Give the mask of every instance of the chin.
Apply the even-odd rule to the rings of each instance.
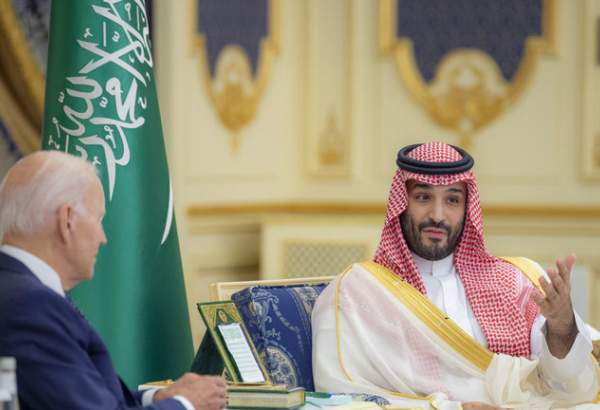
[[[92,279],[94,275],[93,269],[91,270],[87,270],[82,273],[81,276],[84,281]]]
[[[434,251],[436,251],[447,248],[446,247],[446,244],[440,241],[429,241],[423,244],[427,249]]]

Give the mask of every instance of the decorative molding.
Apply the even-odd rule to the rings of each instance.
[[[208,94],[221,122],[230,132],[230,143],[233,153],[237,152],[240,144],[241,130],[253,120],[269,79],[271,70],[275,57],[279,53],[281,33],[281,5],[280,0],[268,0],[268,16],[269,34],[261,40],[256,75],[253,76],[249,58],[245,50],[237,44],[229,44],[221,50],[217,59],[214,78],[211,74],[210,66],[207,53],[206,36],[197,31],[198,2],[203,0],[190,0],[190,5],[192,48],[196,50],[201,60],[201,74]]]
[[[306,162],[309,175],[317,177],[346,177],[350,176],[352,127],[351,121],[353,88],[352,75],[352,50],[353,44],[352,29],[353,19],[352,2],[347,0],[309,0],[305,3],[308,10],[306,14],[307,38],[305,46],[306,59],[305,66],[307,76],[306,95]],[[336,19],[330,18],[337,15]]]
[[[446,54],[438,64],[433,81],[429,85],[423,78],[415,59],[412,40],[405,38],[396,38],[396,32],[397,0],[379,0],[379,49],[385,55],[391,55],[395,57],[400,76],[411,94],[428,113],[433,121],[439,125],[455,132],[461,137],[460,145],[468,147],[473,143],[475,135],[480,129],[493,121],[516,101],[526,88],[532,77],[538,60],[541,54],[555,54],[556,8],[556,0],[543,0],[542,37],[532,36],[527,38],[523,57],[513,80],[509,82],[504,79],[497,64],[493,58],[481,50],[470,48],[456,48]]]
[[[280,203],[261,203],[236,205],[190,206],[186,214],[190,217],[205,217],[250,214],[284,214],[288,213],[314,215],[317,214],[335,214],[339,215],[360,214],[364,215],[381,214],[385,213],[385,205],[378,203],[352,205],[347,203],[301,203],[284,202]]]
[[[324,129],[319,135],[318,148],[318,162],[320,166],[329,168],[338,167],[345,167],[347,163],[347,137],[338,127],[337,119],[335,114],[331,111]]]
[[[384,215],[386,210],[386,204],[382,203],[312,202],[274,202],[272,203],[259,203],[236,205],[219,204],[204,206],[197,205],[188,207],[187,216],[191,218],[257,214],[299,214],[314,215],[318,214],[331,215]],[[600,219],[600,206],[556,206],[552,207],[538,206],[482,206],[484,217],[517,217],[571,219],[575,220],[588,219]]]
[[[600,55],[600,6],[596,0],[587,0],[583,3],[581,16],[582,22],[582,62],[580,66],[579,77],[581,93],[580,109],[581,133],[581,161],[583,178],[600,180],[600,120],[598,114],[600,107],[599,97],[600,93],[600,76],[599,69],[600,63],[598,59]]]

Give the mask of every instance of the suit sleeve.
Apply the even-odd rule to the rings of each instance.
[[[90,358],[89,347],[91,327],[59,296],[41,290],[28,293],[14,300],[10,314],[6,315],[8,334],[2,337],[1,352],[17,358],[17,381],[20,400],[25,408],[56,410],[144,409],[155,410],[184,410],[183,406],[176,400],[169,399],[144,407],[140,405],[128,406],[124,401],[119,384],[111,385],[111,378],[118,379],[113,370],[108,376],[102,374]],[[106,361],[112,366],[107,352]]]

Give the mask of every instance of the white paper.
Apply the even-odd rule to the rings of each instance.
[[[218,325],[218,329],[224,340],[227,348],[236,364],[243,382],[256,383],[266,382],[261,369],[254,356],[243,331],[239,323],[231,323]]]

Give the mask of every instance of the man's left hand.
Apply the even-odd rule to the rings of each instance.
[[[539,281],[541,287],[545,293],[545,297],[542,292],[536,291],[532,297],[539,307],[542,315],[546,318],[546,325],[547,329],[546,336],[548,347],[553,356],[560,358],[564,358],[568,353],[578,333],[570,294],[571,290],[571,271],[575,261],[575,255],[570,255],[565,258],[557,260],[556,268],[549,268],[547,271],[550,282],[542,276]]]

